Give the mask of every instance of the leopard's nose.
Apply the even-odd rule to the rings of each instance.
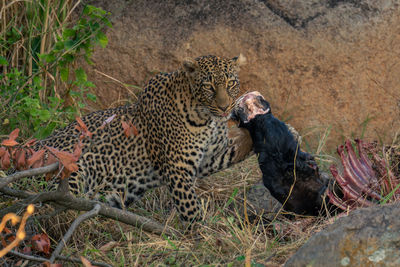
[[[219,109],[223,111],[227,111],[227,110],[229,106],[230,105],[225,105],[227,106],[218,106]]]

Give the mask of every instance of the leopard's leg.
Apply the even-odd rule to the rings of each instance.
[[[194,188],[194,171],[189,167],[171,163],[164,165],[163,172],[163,180],[167,183],[168,187],[173,199],[176,208],[180,215],[183,220],[191,222],[197,219],[200,211],[200,205],[196,194]]]

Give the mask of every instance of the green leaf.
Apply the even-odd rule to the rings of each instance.
[[[75,43],[75,41],[73,40],[68,40],[64,42],[64,45],[66,49],[70,49],[74,47]]]
[[[62,57],[65,62],[66,63],[70,63],[74,61],[75,57],[73,55],[69,54],[66,54],[62,56]]]
[[[38,87],[41,87],[42,82],[42,78],[41,80],[40,76],[36,76],[34,77],[33,78],[33,84]]]
[[[84,70],[81,67],[75,70],[76,80],[80,82],[85,82],[87,80],[87,76]]]
[[[86,97],[87,95],[87,99],[92,100],[90,101],[96,102],[97,98],[96,99],[96,95],[89,93],[87,93]]]
[[[65,29],[62,34],[63,38],[66,39],[70,37],[74,37],[76,33],[77,32],[73,29]]]
[[[102,32],[98,32],[96,36],[96,39],[98,43],[99,43],[102,48],[105,48],[106,47],[108,43],[108,39],[106,35]]]
[[[54,54],[50,53],[51,54],[45,54],[41,55],[41,59],[45,60],[47,63],[51,63],[55,61],[56,60],[56,56],[55,58]]]
[[[70,96],[75,97],[79,97],[80,95],[80,93],[72,90],[69,92]]]
[[[244,261],[245,260],[245,256],[243,255],[239,256],[235,259],[238,261]]]
[[[8,66],[9,64],[7,60],[5,60],[7,59],[1,56],[0,57],[0,65]]]
[[[84,86],[88,88],[92,88],[96,86],[92,83],[93,82],[88,81],[86,82],[85,82]]]
[[[62,81],[65,82],[68,80],[69,74],[69,69],[67,68],[61,68],[60,71],[60,76]]]
[[[61,50],[64,49],[64,42],[62,41],[58,41],[55,45],[55,49],[57,50]]]
[[[400,188],[400,184],[398,184],[389,194],[385,196],[383,200],[380,201],[381,204],[386,204],[393,196],[396,191]]]
[[[88,15],[90,15],[93,11],[95,8],[95,7],[91,5],[87,5],[84,7],[83,14]]]
[[[265,267],[265,265],[255,262],[252,260],[251,265],[253,267]]]
[[[47,110],[39,110],[37,114],[38,114],[40,120],[44,122],[49,120],[51,116],[50,112]]]
[[[108,20],[110,19],[108,19],[105,17],[100,20],[107,26],[111,28],[112,28],[112,25],[110,21]]]
[[[49,106],[54,109],[60,104],[62,103],[62,100],[57,97],[49,96],[48,98],[49,102]]]
[[[83,109],[84,108],[86,107],[86,104],[82,102],[79,101],[78,104],[79,108]]]
[[[50,124],[45,127],[40,127],[36,133],[34,134],[35,138],[42,139],[50,135],[58,125],[54,122],[51,122]]]

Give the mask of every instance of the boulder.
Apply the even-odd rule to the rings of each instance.
[[[354,267],[380,266],[391,267],[400,266],[400,203],[393,203],[395,204],[377,206],[356,210],[352,212],[347,216],[340,218],[325,229],[311,237],[284,265],[286,267],[322,266],[327,267],[349,266]]]
[[[400,14],[398,1],[390,0],[282,0],[160,1],[93,0],[88,2],[111,12],[113,27],[106,31],[110,43],[105,49],[97,48],[94,54],[95,66],[86,66],[90,78],[97,87],[94,92],[99,97],[95,109],[119,105],[125,100],[135,101],[134,93],[141,92],[135,87],[123,86],[122,83],[143,87],[153,74],[162,71],[172,71],[178,69],[183,58],[209,54],[230,57],[243,53],[249,61],[240,74],[242,91],[260,91],[269,101],[278,118],[289,122],[305,136],[308,143],[315,148],[326,128],[332,126],[327,142],[328,148],[333,148],[346,137],[363,135],[367,138],[379,138],[385,142],[390,142],[400,126],[400,65],[398,61],[400,53]],[[121,82],[117,82],[99,73],[104,73]]]

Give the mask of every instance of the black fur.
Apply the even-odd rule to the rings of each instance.
[[[247,122],[247,115],[244,110],[239,108],[234,111],[233,117],[240,121],[239,127],[243,127],[249,130],[254,144],[254,150],[258,155],[258,160],[260,168],[263,174],[263,183],[268,188],[272,195],[282,204],[286,201],[284,208],[295,213],[307,215],[318,215],[322,205],[322,195],[326,187],[319,176],[318,167],[313,157],[309,154],[300,150],[298,143],[295,138],[289,130],[286,124],[274,117],[270,111],[270,106],[268,102],[260,96],[258,96],[258,101],[264,106],[265,110],[269,109],[269,113],[259,115]],[[295,179],[296,178],[295,184],[291,192],[290,191]],[[295,178],[294,169],[296,173]]]

